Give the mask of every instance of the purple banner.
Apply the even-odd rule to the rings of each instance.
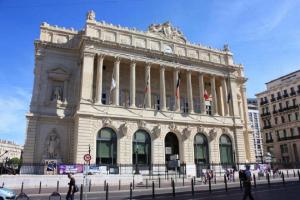
[[[62,164],[63,165],[59,165],[59,174],[74,173],[74,174],[77,173],[83,173],[83,165],[81,164],[72,165],[68,165]]]

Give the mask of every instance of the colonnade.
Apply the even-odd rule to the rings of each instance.
[[[178,80],[180,77],[181,72],[185,71],[186,77],[188,108],[188,113],[194,113],[192,82],[192,73],[198,75],[198,84],[200,100],[200,114],[206,114],[206,108],[204,94],[205,96],[204,76],[209,77],[210,81],[211,89],[210,93],[212,98],[212,115],[218,115],[219,112],[224,116],[228,116],[230,113],[230,109],[228,101],[228,78],[224,76],[219,76],[212,74],[208,74],[204,72],[200,72],[195,70],[170,67],[170,68],[174,69],[173,76],[174,83],[173,85],[174,97],[176,96],[177,84]],[[89,53],[84,53],[83,58],[82,80],[81,99],[92,100],[93,98],[93,85],[94,59],[95,54]],[[103,69],[103,63],[106,56],[101,54],[97,56],[96,94],[96,102],[99,106],[103,103],[101,101],[102,95]],[[119,99],[120,65],[121,59],[115,56],[114,61],[113,69],[115,85],[114,89],[112,92],[112,104],[116,106],[120,105]],[[130,107],[135,109],[136,105],[136,60],[130,60]],[[151,108],[151,63],[145,63],[145,108],[147,109]],[[160,111],[166,111],[166,90],[165,71],[168,66],[160,65]],[[216,82],[216,78],[221,80],[221,95],[217,96]],[[180,111],[180,99],[178,95],[175,99],[175,106],[174,111]],[[217,106],[219,102],[221,106]]]

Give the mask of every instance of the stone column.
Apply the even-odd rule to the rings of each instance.
[[[102,104],[102,82],[103,76],[102,78],[103,74],[103,65],[104,55],[100,55],[102,54],[98,55],[97,72],[97,79],[96,86],[97,90],[96,88],[97,94],[97,104]]]
[[[67,103],[67,92],[68,80],[66,80],[64,81],[63,92],[63,99],[64,103]]]
[[[174,86],[174,90],[175,104],[175,111],[178,111],[176,112],[180,111],[180,92],[179,93],[177,98],[176,96],[177,82],[178,82],[179,76],[179,69],[175,69],[173,73]],[[178,91],[180,91],[179,88],[178,87]]]
[[[132,61],[130,65],[130,107],[136,107],[135,99],[136,97],[136,65],[135,61]]]
[[[146,92],[145,97],[145,107],[147,108],[151,108],[151,80],[150,82],[151,78],[151,73],[150,75],[151,67],[151,66],[148,62],[145,69],[145,88]]]
[[[163,111],[167,110],[166,109],[166,96],[165,81],[165,66],[160,66],[160,109]]]
[[[191,72],[189,69],[187,72],[187,88],[188,104],[188,108],[189,106],[188,111],[189,113],[193,113],[194,112],[193,105],[193,98],[192,87],[191,76]]]
[[[199,77],[198,75],[199,81],[199,88],[200,104],[200,108],[201,114],[206,114],[206,108],[204,94],[204,86],[205,88],[204,81],[204,77],[203,73],[199,73]]]
[[[211,75],[211,80],[210,78],[211,86],[212,102],[212,114],[214,115],[218,115],[217,97],[216,92],[215,80],[215,76],[213,75]]]
[[[82,75],[81,84],[81,101],[87,101],[91,102],[92,100],[93,82],[94,63],[94,54],[85,52],[86,53],[83,53]]]
[[[227,100],[228,102],[228,98],[227,85],[225,76],[222,80],[222,87],[223,99],[223,103],[224,115],[227,116],[229,115],[229,106]]]
[[[114,75],[116,87],[115,86],[113,104],[117,106],[119,106],[119,73],[120,63],[120,59],[121,58],[117,57],[114,63],[114,73],[115,73]]]

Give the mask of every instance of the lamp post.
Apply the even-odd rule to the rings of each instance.
[[[135,155],[135,174],[141,174],[139,173],[138,162],[138,147],[136,142]]]

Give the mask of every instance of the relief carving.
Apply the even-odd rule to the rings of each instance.
[[[182,135],[184,140],[185,140],[190,137],[191,133],[191,130],[189,126],[187,126],[183,131],[183,135]]]
[[[112,124],[112,120],[109,118],[105,118],[102,120],[103,126],[111,126]]]
[[[51,98],[52,102],[53,100],[56,101],[54,100],[58,101],[62,101],[63,93],[62,87],[58,86],[56,86],[52,88],[52,93]]]
[[[212,128],[209,132],[209,137],[210,141],[212,141],[216,138],[217,134],[217,132],[215,128]]]
[[[60,139],[58,134],[57,133],[56,129],[54,128],[48,135],[45,141],[44,150],[44,155],[43,157],[47,159],[60,159]]]
[[[146,128],[146,122],[142,120],[139,120],[137,123],[139,128]]]
[[[180,42],[186,43],[186,40],[182,32],[176,28],[172,26],[170,22],[166,22],[162,24],[152,24],[148,27],[148,31],[152,33],[154,33],[166,38],[171,39],[173,39]]]
[[[128,132],[128,123],[126,122],[120,126],[120,131],[124,137],[125,136],[126,136]]]
[[[155,138],[159,138],[161,134],[161,128],[159,123],[158,125],[153,128],[153,131],[152,131],[155,137]]]
[[[169,126],[170,131],[173,132],[178,132],[178,131],[177,127],[175,123],[170,123]]]

